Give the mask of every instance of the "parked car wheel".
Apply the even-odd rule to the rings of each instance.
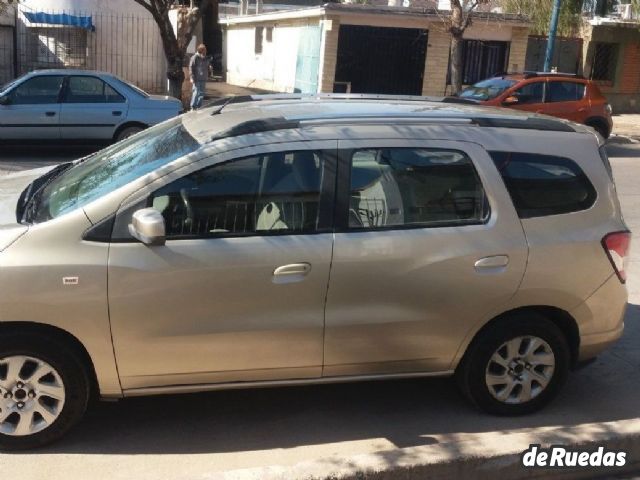
[[[609,138],[610,133],[609,129],[605,121],[601,120],[590,120],[586,122],[586,125],[591,127],[595,130],[605,139]]]
[[[0,448],[4,450],[17,450],[39,447],[54,441],[65,434],[70,428],[80,420],[86,410],[90,389],[86,372],[81,363],[72,352],[63,345],[49,339],[45,341],[40,337],[33,334],[12,334],[0,336],[0,406]]]
[[[136,134],[144,130],[144,128],[140,126],[131,126],[125,128],[118,132],[115,138],[116,143],[117,142],[123,140]]]
[[[567,376],[570,360],[570,351],[564,336],[557,326],[539,313],[520,313],[506,317],[480,334],[472,343],[457,371],[457,380],[462,390],[473,403],[483,410],[493,414],[504,415],[519,415],[533,412],[540,409],[555,397]]]

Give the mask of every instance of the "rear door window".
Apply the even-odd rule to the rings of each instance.
[[[351,184],[348,224],[349,229],[382,229],[387,228],[475,224],[483,222],[488,214],[488,206],[483,187],[470,158],[463,152],[452,150],[420,148],[383,148],[345,151],[351,158]]]
[[[490,154],[504,181],[520,218],[527,218],[568,213],[587,209],[593,205],[597,195],[593,186],[580,167],[573,161],[567,158],[529,153],[493,151]]]
[[[546,102],[559,102],[576,101],[580,100],[584,97],[585,85],[581,83],[561,81],[549,81],[547,89],[547,95]]]
[[[86,76],[71,76],[68,81],[64,102],[67,103],[121,103],[126,102],[124,98],[110,86],[100,79],[96,77]]]

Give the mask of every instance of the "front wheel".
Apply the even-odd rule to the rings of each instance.
[[[567,376],[570,360],[569,348],[564,336],[555,324],[537,313],[522,313],[504,318],[480,334],[471,344],[456,373],[458,382],[462,390],[471,401],[484,411],[500,415],[519,415],[533,412],[543,407],[555,397]]]
[[[602,136],[605,140],[609,137],[610,133],[610,131],[608,127],[604,122],[600,121],[589,121],[585,124],[592,128]]]
[[[78,358],[66,346],[54,341],[43,341],[41,336],[29,334],[0,335],[0,449],[9,450],[27,449],[42,446],[56,440],[67,432],[83,415],[86,409],[90,390],[86,372]]]

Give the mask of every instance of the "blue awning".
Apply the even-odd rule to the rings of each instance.
[[[41,12],[24,12],[24,14],[31,23],[54,25],[60,25],[73,26],[93,31],[95,31],[95,27],[92,23],[92,16],[78,16],[66,14],[53,14]]]

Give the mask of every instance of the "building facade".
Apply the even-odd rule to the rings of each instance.
[[[448,79],[450,40],[444,21],[445,12],[425,7],[396,7],[330,3],[321,6],[226,18],[221,20],[224,29],[226,78],[229,83],[273,91],[314,93],[323,92],[378,93],[443,96],[449,92]],[[528,22],[521,16],[480,12],[474,14],[473,24],[465,31],[463,81],[468,84],[502,71],[524,69],[528,35]]]
[[[104,71],[115,74],[152,93],[166,93],[166,60],[157,25],[152,16],[141,6],[130,0],[21,0],[18,9],[16,31],[17,74],[44,68],[79,68]]]

